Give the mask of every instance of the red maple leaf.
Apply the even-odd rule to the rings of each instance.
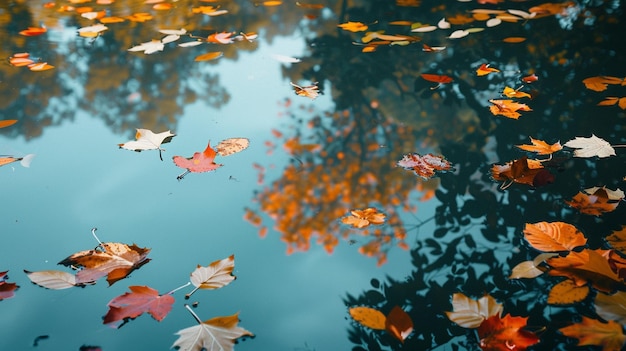
[[[0,272],[0,301],[4,299],[10,298],[14,296],[14,291],[20,286],[18,286],[14,283],[10,283],[6,282],[7,277],[6,275],[8,271],[3,271],[5,272]]]
[[[511,351],[509,350],[524,351],[529,346],[533,345],[539,342],[539,338],[533,333],[523,329],[526,325],[527,317],[514,317],[507,314],[501,319],[499,315],[495,315],[483,321],[477,330],[480,340],[480,346],[482,350],[489,351]]]
[[[222,164],[218,164],[214,162],[217,153],[210,145],[210,140],[206,148],[203,152],[195,152],[191,158],[186,158],[182,156],[174,156],[173,159],[174,163],[179,167],[187,170],[182,174],[177,177],[178,180],[182,179],[187,173],[191,172],[198,173],[212,171],[222,166]]]
[[[108,324],[123,321],[123,323],[116,327],[120,327],[128,321],[137,317],[144,313],[149,313],[155,320],[159,321],[163,320],[170,311],[175,300],[170,294],[159,295],[158,291],[146,286],[128,286],[131,291],[112,299],[108,304],[109,310],[103,318],[103,323]]]

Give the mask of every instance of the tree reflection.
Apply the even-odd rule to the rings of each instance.
[[[411,206],[415,180],[390,169],[403,153],[432,147],[456,165],[457,173],[442,175],[438,190],[434,232],[410,243],[414,268],[402,280],[371,281],[372,288],[357,296],[346,296],[346,306],[371,306],[386,314],[396,305],[409,312],[415,324],[415,333],[402,344],[387,334],[353,325],[348,331],[355,350],[424,350],[446,345],[454,350],[479,348],[474,332],[458,327],[446,318],[444,312],[451,310],[450,296],[459,291],[478,298],[487,292],[503,303],[507,314],[530,317],[528,324],[541,331],[540,349],[555,350],[572,342],[556,330],[584,315],[597,317],[591,298],[571,306],[546,307],[546,290],[559,280],[550,277],[510,280],[511,267],[536,255],[520,234],[525,223],[556,220],[574,224],[585,233],[590,248],[606,248],[603,238],[623,226],[626,213],[624,206],[598,217],[581,214],[564,204],[582,188],[607,185],[613,189],[621,185],[626,171],[621,157],[593,160],[578,159],[564,151],[545,165],[557,176],[555,184],[535,189],[519,183],[502,192],[489,177],[490,164],[517,159],[525,154],[513,146],[527,142],[529,136],[552,142],[595,134],[617,143],[623,142],[623,111],[595,105],[604,98],[585,89],[582,80],[595,75],[620,75],[626,54],[618,34],[624,28],[624,11],[613,2],[586,8],[574,3],[549,4],[525,3],[524,8],[540,5],[547,11],[536,20],[511,23],[455,41],[448,41],[439,33],[428,37],[430,43],[448,42],[449,48],[441,54],[424,53],[418,45],[378,47],[375,52],[361,53],[361,47],[351,44],[365,33],[327,32],[308,41],[310,52],[302,64],[283,69],[290,80],[329,81],[337,112],[311,120],[313,140],[323,152],[306,154],[302,166],[292,165],[269,187],[257,195],[261,210],[271,216],[286,243],[305,250],[314,236],[332,249],[343,231],[336,221],[350,209],[378,204],[395,217]],[[442,5],[438,2],[424,1],[419,8],[401,8],[389,2],[373,1],[366,6],[346,6],[339,15],[338,24],[349,20],[376,24],[370,29],[406,34],[387,22],[409,18],[412,22],[433,23],[443,17],[469,23],[477,21],[466,13],[477,5],[457,3]],[[487,109],[489,99],[499,98],[504,86],[519,87],[521,76],[535,72],[541,79],[526,89],[534,96],[528,103],[534,110],[517,120],[494,116]],[[446,88],[431,89],[420,73],[447,74],[455,78]],[[502,70],[501,76],[477,77],[474,72],[484,62]],[[524,45],[512,45],[501,41],[508,36],[526,37]],[[620,97],[624,90],[613,89],[609,94]],[[400,220],[393,225],[404,227]],[[337,141],[343,149],[337,152]]]

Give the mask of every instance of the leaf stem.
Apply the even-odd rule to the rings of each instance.
[[[185,299],[189,299],[192,294],[196,292],[199,288],[200,287],[195,287],[191,292],[185,295]]]
[[[626,144],[618,144],[616,145],[610,145],[613,147],[626,147]]]
[[[200,324],[202,324],[203,323],[201,319],[199,317],[191,308],[188,304],[184,304],[185,308],[190,312],[196,321]]]
[[[166,294],[166,295],[170,295],[177,291],[186,287],[190,285],[191,283],[192,282],[187,282],[187,283],[172,290],[167,293]]]
[[[98,246],[100,246],[102,250],[106,252],[106,250],[103,244],[100,240],[96,235],[95,233],[97,229],[96,227],[95,227],[91,229],[91,232],[93,236],[95,239],[99,244]]]

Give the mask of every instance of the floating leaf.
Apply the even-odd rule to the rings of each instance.
[[[620,201],[624,199],[624,193],[619,189],[613,190],[605,188],[593,187],[577,193],[570,201],[565,201],[566,204],[576,209],[582,213],[592,215],[598,216],[608,212],[614,211],[619,204]]]
[[[191,282],[196,288],[186,295],[185,298],[189,298],[193,293],[199,289],[207,289],[211,290],[220,288],[225,286],[237,278],[231,273],[234,269],[234,255],[233,255],[221,260],[216,260],[205,267],[198,265],[196,269],[191,274]]]
[[[592,136],[588,138],[586,137],[577,137],[563,144],[563,146],[576,149],[578,149],[573,151],[575,157],[587,158],[596,156],[601,158],[608,157],[616,155],[614,148],[606,141],[592,134]]]
[[[489,64],[484,64],[484,63],[476,70],[477,76],[482,76],[487,75],[491,73],[498,72],[500,72],[501,71],[495,68],[489,67]]]
[[[377,225],[385,222],[385,214],[380,212],[375,208],[368,208],[361,210],[351,210],[351,216],[347,216],[342,218],[342,223],[350,225],[357,228],[363,228],[368,226],[371,224]]]
[[[353,32],[359,32],[364,31],[368,29],[368,26],[360,22],[354,22],[350,21],[350,22],[343,23],[338,25],[337,26],[345,30]]]
[[[378,330],[384,330],[385,328],[386,317],[383,313],[376,309],[367,307],[349,307],[349,313],[353,319],[362,325],[368,328]]]
[[[457,39],[462,38],[470,34],[470,32],[466,30],[457,30],[453,32],[452,32],[450,36],[447,38],[452,39]]]
[[[616,321],[621,324],[626,324],[626,292],[622,291],[619,291],[611,295],[602,293],[596,294],[595,301],[595,309],[597,314],[604,319],[608,321],[611,320]]]
[[[587,89],[593,90],[598,92],[606,90],[609,84],[615,84],[626,85],[626,78],[620,78],[608,76],[597,76],[593,77],[590,77],[583,80],[583,82]]]
[[[574,281],[568,279],[561,282],[553,286],[548,295],[547,302],[548,304],[559,305],[567,305],[577,303],[582,301],[590,294],[590,290],[589,285],[577,286]]]
[[[532,224],[527,222],[523,231],[525,238],[535,249],[546,252],[553,252],[573,250],[575,248],[586,245],[587,241],[585,237],[577,228],[570,224],[562,222],[539,222]]]
[[[130,48],[128,51],[136,52],[139,51],[143,51],[145,55],[146,54],[150,54],[154,53],[158,51],[163,51],[164,47],[163,41],[162,43],[161,40],[151,40],[151,41],[140,44]]]
[[[503,42],[508,43],[520,43],[526,41],[526,38],[522,37],[509,37],[502,39]]]
[[[503,90],[503,95],[510,98],[533,98],[530,94],[523,92],[520,91],[521,87],[517,89],[514,89],[510,87],[506,86]]]
[[[534,278],[544,273],[544,271],[539,269],[536,265],[534,261],[523,261],[512,268],[511,275],[510,273],[509,279],[532,278]]]
[[[123,323],[115,327],[120,327],[130,320],[134,319],[144,313],[149,313],[155,320],[160,321],[164,319],[171,310],[172,306],[175,301],[174,297],[169,294],[159,295],[158,291],[147,286],[129,286],[130,291],[114,298],[108,304],[109,309],[107,313],[103,318],[103,324],[109,324],[123,321]]]
[[[235,340],[243,336],[253,336],[253,334],[247,330],[237,326],[238,322],[238,312],[230,316],[216,317],[206,321],[202,322],[189,307],[185,305],[189,311],[193,314],[197,321],[198,325],[179,330],[176,334],[180,337],[172,344],[172,348],[177,348],[181,350],[193,351],[208,350],[233,351],[233,347]]]
[[[7,275],[8,271],[3,271],[5,272],[0,272],[0,301],[10,298],[14,296],[15,292],[19,287],[16,283],[11,283],[6,281],[8,276]]]
[[[472,299],[461,293],[455,293],[453,296],[452,303],[453,311],[445,312],[448,318],[453,322],[464,328],[477,328],[487,319],[494,316],[499,316],[502,312],[502,305],[498,303],[490,295],[486,295],[477,300]]]
[[[319,93],[319,87],[317,86],[318,82],[315,82],[308,86],[301,86],[297,85],[290,81],[290,85],[294,88],[296,95],[300,96],[307,97],[313,100],[318,97]]]
[[[603,351],[614,351],[621,350],[626,341],[626,337],[623,333],[621,324],[609,320],[606,324],[598,320],[582,316],[582,321],[559,329],[562,334],[569,337],[578,339],[578,346],[594,345],[601,346]]]
[[[523,150],[537,153],[539,155],[548,155],[561,150],[562,148],[561,144],[557,140],[557,142],[553,144],[549,144],[542,140],[536,139],[530,137],[531,145],[523,144],[525,145],[517,145],[515,146]]]
[[[217,154],[215,150],[210,145],[210,140],[203,152],[195,152],[192,157],[186,158],[182,156],[173,156],[173,162],[179,167],[187,170],[176,178],[180,181],[188,172],[198,173],[214,171],[223,165],[215,163],[214,160]]]
[[[617,104],[621,109],[626,110],[626,97],[607,97],[602,101],[597,104],[599,106],[610,106],[615,105]]]
[[[44,27],[29,27],[28,29],[20,31],[19,34],[25,36],[36,36],[41,35],[47,32],[47,29]]]
[[[219,142],[217,146],[216,145],[217,154],[221,156],[228,156],[242,151],[248,148],[249,144],[249,139],[245,138],[229,138]]]
[[[413,330],[413,323],[409,315],[403,310],[398,306],[394,306],[390,312],[387,316],[385,320],[385,327],[386,331],[397,339],[403,342]]]
[[[12,120],[0,120],[0,128],[4,128],[12,125],[18,122],[18,120],[14,119]]]
[[[527,325],[527,317],[513,317],[508,314],[501,318],[500,315],[494,315],[485,320],[477,329],[477,333],[480,339],[480,345],[483,350],[510,350],[509,345],[514,345],[512,349],[522,351],[526,350],[526,348],[539,342],[539,338],[535,334],[524,329]]]
[[[83,286],[94,282],[77,283],[75,275],[67,272],[55,270],[38,271],[34,272],[23,270],[31,281],[31,282],[42,287],[49,289],[57,290],[71,288],[77,286]]]
[[[424,179],[430,179],[437,173],[441,173],[454,171],[450,162],[442,156],[433,155],[433,154],[420,155],[415,153],[403,155],[402,159],[397,162],[397,166],[403,167],[404,169],[413,171],[418,176]]]
[[[194,60],[195,61],[204,61],[213,60],[223,56],[223,52],[219,51],[217,52],[211,52],[196,56]]]
[[[159,155],[162,161],[161,152],[166,150],[161,148],[161,144],[170,142],[175,135],[170,130],[163,132],[159,133],[155,133],[150,130],[146,129],[138,128],[135,135],[136,140],[125,142],[127,143],[118,144],[119,148],[140,152],[146,150],[159,150]]]

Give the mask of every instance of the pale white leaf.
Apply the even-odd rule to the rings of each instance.
[[[447,38],[452,39],[456,39],[464,37],[468,35],[469,35],[469,31],[465,30],[456,30]]]
[[[198,325],[179,330],[176,334],[180,337],[172,344],[172,348],[177,348],[181,351],[233,351],[234,344],[235,340],[243,336],[253,336],[253,334],[247,330],[236,325],[238,321],[238,313],[232,316],[222,317],[217,317],[203,322]]]
[[[158,51],[163,51],[164,47],[164,44],[159,40],[151,40],[153,41],[143,43],[128,49],[128,51],[139,52],[137,51],[142,51],[146,54],[150,54],[154,53]]]
[[[20,160],[20,164],[24,167],[28,168],[30,165],[35,156],[35,154],[27,154]]]
[[[475,9],[470,11],[471,13],[488,14],[500,14],[506,12],[503,10],[483,9]]]
[[[162,43],[165,44],[176,41],[181,38],[180,37],[180,36],[175,34],[171,34],[169,35],[168,35],[162,39],[161,40]]]
[[[182,28],[178,30],[168,29],[162,29],[158,31],[161,33],[167,35],[183,35],[187,33],[186,29]]]
[[[544,273],[543,271],[537,268],[534,261],[524,261],[513,267],[510,277],[509,275],[510,280],[511,279],[530,278],[534,278]]]
[[[486,21],[486,26],[489,27],[494,27],[502,23],[502,20],[498,18],[492,18]]]
[[[278,54],[271,54],[271,57],[280,62],[285,63],[298,63],[302,61],[300,59],[284,55]]]
[[[108,29],[109,28],[102,24],[96,24],[94,25],[88,26],[80,28],[78,30],[79,33],[99,33]]]
[[[443,29],[449,29],[451,26],[452,25],[448,22],[447,22],[445,18],[443,18],[437,23],[438,28]]]
[[[469,28],[465,30],[469,33],[475,33],[484,31],[484,28],[479,27],[475,27],[473,28]]]
[[[191,47],[203,44],[203,42],[199,41],[189,41],[191,42],[186,42],[178,44],[179,47]]]
[[[577,137],[563,144],[563,146],[576,149],[578,149],[574,151],[574,156],[584,158],[592,157],[596,156],[602,158],[616,155],[614,148],[606,141],[592,134],[592,136],[588,138],[584,137]]]
[[[229,284],[231,282],[237,278],[232,273],[234,266],[234,254],[224,259],[215,261],[205,267],[198,265],[196,269],[191,274],[190,282],[196,287],[202,289],[217,289]]]
[[[135,137],[136,139],[122,144],[118,144],[118,147],[134,151],[150,150],[157,149],[164,151],[160,148],[161,144],[169,142],[176,135],[168,131],[163,132],[159,133],[155,133],[147,129],[137,128]]]
[[[512,14],[516,16],[518,16],[524,19],[531,19],[535,17],[537,13],[536,12],[530,13],[524,11],[512,9],[508,9],[507,11]]]
[[[67,272],[55,270],[51,270],[32,272],[24,270],[28,278],[35,284],[45,288],[57,290],[70,288],[76,286],[77,284],[75,275]]]

